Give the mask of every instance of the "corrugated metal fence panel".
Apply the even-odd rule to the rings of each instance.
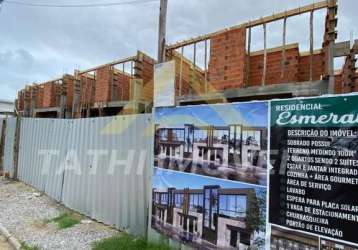
[[[46,193],[56,200],[61,201],[62,193],[62,189],[64,178],[64,172],[63,165],[67,151],[68,147],[70,133],[71,121],[69,120],[52,120],[51,123],[52,132],[49,134],[47,148],[49,150],[46,155],[51,155],[51,160],[49,164],[48,170],[46,174],[47,178],[45,178],[44,189]]]
[[[1,140],[2,140],[1,135],[2,137],[2,133],[3,121],[6,119],[0,118],[0,147],[1,149],[1,143],[3,143]],[[0,165],[0,170],[2,168],[3,168],[3,160],[4,158],[3,152],[0,152],[0,163],[1,165],[2,163],[2,166]]]
[[[21,123],[20,142],[18,174],[19,179],[45,193],[59,201],[61,200],[62,181],[63,175],[61,171],[59,162],[61,162],[67,150],[67,143],[69,132],[69,127],[70,121],[55,119],[42,119],[22,118]]]
[[[145,235],[147,227],[147,215],[151,185],[149,178],[152,170],[152,130],[151,115],[133,115],[110,118],[79,119],[73,120],[45,119],[22,119],[21,125],[19,163],[19,179],[33,186],[59,201],[63,202],[66,206],[97,220],[136,235]],[[95,152],[99,157],[96,166]]]
[[[3,122],[5,119],[4,118],[0,118],[0,134],[1,134],[3,123]]]
[[[6,123],[6,134],[4,152],[4,171],[9,172],[11,177],[13,177],[14,169],[13,163],[14,155],[14,144],[16,128],[16,118],[10,117],[12,118],[7,118]]]
[[[67,206],[97,220],[136,235],[145,235],[147,223],[148,191],[150,187],[148,176],[151,170],[152,138],[149,132],[151,128],[151,115],[131,115],[112,118],[99,118],[75,120],[72,125],[69,147],[77,155],[80,169],[66,170],[63,192],[63,203]],[[96,167],[92,152],[96,152],[100,156]],[[113,171],[111,174],[111,166]]]

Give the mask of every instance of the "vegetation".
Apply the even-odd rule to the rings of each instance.
[[[21,242],[21,250],[40,250],[40,248],[36,246],[30,246],[25,243],[26,242]]]
[[[67,213],[65,213],[49,221],[51,222],[55,222],[58,226],[60,229],[64,229],[69,228],[75,225],[80,223],[81,219],[80,217],[73,214]]]
[[[247,227],[249,231],[254,232],[254,231],[259,232],[265,232],[266,228],[266,191],[262,190],[257,190],[256,193],[254,191],[249,193],[248,198],[248,206],[246,218]],[[265,244],[265,238],[257,237],[254,241],[253,245],[248,249],[252,250],[261,249]]]
[[[127,234],[119,234],[121,235],[114,236],[94,243],[93,246],[93,250],[170,250],[170,246],[161,245],[153,243],[150,243],[145,240],[141,238],[136,238],[131,236]]]

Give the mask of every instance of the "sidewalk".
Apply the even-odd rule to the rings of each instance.
[[[59,229],[55,223],[50,221],[62,214],[67,213],[70,211],[45,195],[41,195],[38,191],[20,182],[10,182],[0,178],[0,223],[21,242],[25,242],[29,246],[33,247],[37,246],[40,249],[57,249],[61,250],[74,249],[86,249],[90,250],[93,242],[101,239],[110,237],[118,232],[102,224],[92,221],[85,217],[83,217],[80,223],[68,228],[63,229]],[[3,249],[2,242],[0,240],[0,249]]]

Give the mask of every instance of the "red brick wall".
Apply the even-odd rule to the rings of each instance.
[[[355,75],[355,83],[354,92],[358,92],[358,72],[356,72]]]
[[[154,71],[154,67],[155,61],[151,58],[145,55],[144,54],[142,63],[143,67],[142,72],[143,88],[142,94],[145,101],[153,101],[153,96],[154,88],[153,90]]]
[[[170,56],[170,60],[175,60],[175,88],[176,96],[179,96],[180,84],[180,71],[181,73],[181,82],[182,88],[181,95],[199,95],[204,93],[205,87],[204,82],[205,84],[205,78],[204,72],[197,67],[196,67],[194,71],[194,66],[192,62],[190,62],[185,56],[182,61],[180,53],[174,53]],[[182,62],[182,71],[181,68],[181,60]]]
[[[24,109],[24,93],[25,95],[24,91],[26,90],[20,90],[19,92],[18,90],[17,99],[17,107],[18,111],[23,111]]]
[[[286,49],[286,69],[283,78],[281,78],[282,60],[282,49],[267,53],[267,59],[266,80],[265,84],[272,84],[293,82],[297,82],[298,78],[298,74],[299,52],[298,47]],[[260,85],[262,84],[263,64],[263,60],[264,56],[263,53],[254,54],[250,58],[250,67],[249,82],[249,86]]]
[[[73,104],[74,94],[74,77],[69,75],[65,75],[63,78],[63,82],[66,86],[66,91],[67,103],[65,104],[68,106],[66,107],[71,109]]]
[[[43,84],[44,88],[43,99],[43,103],[42,107],[45,108],[54,107],[58,106],[58,100],[57,96],[58,92],[58,86],[57,84],[53,82],[51,82]]]
[[[40,85],[39,84],[38,88],[37,92],[38,90],[36,101],[36,108],[43,108],[44,94],[44,87]]]
[[[348,55],[346,58],[345,64],[343,65],[342,72],[342,92],[344,93],[348,93],[352,91],[352,86],[349,84],[353,81],[352,80],[350,76],[352,72],[351,67],[351,61]],[[354,86],[353,87],[354,89]]]
[[[342,74],[340,73],[341,74],[336,74],[335,77],[335,93],[338,94],[342,93]]]
[[[246,37],[246,28],[244,27],[216,35],[210,39],[210,54],[211,56],[209,64],[209,77],[211,86],[218,90],[221,90],[242,87],[245,80],[244,72],[245,70],[245,61],[246,53],[245,49]]]
[[[318,80],[322,79],[321,78],[325,73],[325,68],[324,59],[325,57],[323,52],[312,55],[314,56],[313,57],[313,68],[312,66],[313,72],[313,78],[311,78],[315,81]],[[298,81],[309,81],[310,79],[310,55],[304,55],[299,57],[299,68]]]
[[[107,102],[111,101],[111,89],[112,71],[109,65],[105,67],[96,70],[95,94],[95,102]]]
[[[81,97],[80,99],[82,104],[92,104],[94,103],[95,91],[95,79],[92,77],[85,75],[81,75],[80,79],[81,91],[80,93]]]
[[[120,72],[116,72],[113,76],[114,85],[117,87],[117,93],[114,98],[113,101],[129,101],[130,87],[130,81],[131,77],[128,75],[124,74]]]

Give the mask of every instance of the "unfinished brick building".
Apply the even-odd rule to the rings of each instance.
[[[216,32],[173,44],[165,47],[166,61],[175,60],[175,92],[177,105],[241,101],[257,99],[286,98],[300,96],[311,96],[358,91],[358,74],[355,57],[358,53],[358,41],[348,41],[336,43],[337,33],[337,0],[327,0],[247,22]],[[24,116],[73,118],[115,115],[119,113],[132,113],[151,112],[153,97],[153,67],[156,61],[139,51],[135,56],[82,71],[75,71],[74,76],[66,75],[59,79],[26,87],[18,93],[17,108]],[[287,22],[288,18],[309,13],[309,26],[306,34],[309,39],[309,51],[300,51],[298,43],[286,44]],[[267,48],[267,24],[278,21],[283,21],[282,41],[279,47]],[[313,49],[314,31],[313,23],[314,13],[319,10],[326,10],[326,18],[324,18],[324,32],[318,36],[323,41],[319,49]],[[263,50],[252,52],[252,30],[256,27],[263,27]],[[341,70],[334,70],[334,59],[338,57],[344,57],[345,63]],[[201,50],[205,52],[201,59],[197,51]],[[193,57],[189,59],[185,54],[188,50]]]
[[[330,93],[338,93],[355,91],[358,89],[355,56],[358,52],[358,41],[353,45],[349,42],[335,43],[337,35],[336,29],[337,23],[337,0],[330,0],[312,4],[244,23],[230,28],[166,46],[166,61],[175,60],[176,64],[176,93],[178,105],[233,101],[301,96],[312,96]],[[287,19],[305,13],[310,13],[310,25],[307,32],[310,39],[309,51],[300,52],[298,43],[286,44],[286,27]],[[313,43],[313,20],[314,12],[326,8],[325,29],[321,49],[314,50]],[[280,20],[283,21],[282,42],[281,46],[267,49],[267,33],[266,24]],[[264,49],[260,51],[251,51],[251,29],[258,26],[263,26],[263,41]],[[334,57],[347,57],[343,70],[335,74],[334,69]],[[197,50],[200,45],[204,53],[203,62],[199,63]],[[189,48],[194,56],[190,60],[183,55]]]
[[[153,99],[153,69],[155,62],[154,60],[142,52],[138,52],[136,56],[113,62],[83,71],[75,71],[74,76],[66,74],[61,78],[40,84],[35,84],[28,86],[18,92],[17,107],[18,111],[25,117],[62,118],[76,118],[87,117],[108,116],[115,115],[119,113],[141,113],[149,110]]]

